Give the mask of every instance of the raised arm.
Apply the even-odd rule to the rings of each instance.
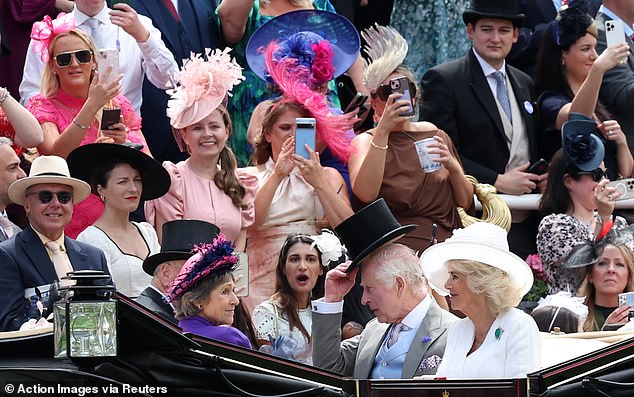
[[[4,112],[15,131],[15,135],[14,139],[15,143],[23,147],[34,147],[40,144],[43,140],[42,128],[36,118],[26,109],[19,104],[10,94],[6,88],[0,88],[0,107]]]
[[[223,0],[217,8],[217,12],[220,22],[222,33],[227,44],[233,46],[240,42],[246,30],[246,25],[254,4],[254,0]]]

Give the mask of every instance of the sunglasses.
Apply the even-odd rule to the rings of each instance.
[[[388,98],[393,92],[392,88],[388,84],[377,87],[376,91],[372,92],[371,95],[372,99],[377,97],[383,101],[387,101]],[[408,83],[410,94],[412,97],[416,96],[416,86],[410,81]]]
[[[54,194],[57,196],[58,201],[62,204],[66,204],[70,202],[72,198],[72,193],[67,191],[52,192],[50,191],[41,191],[39,192],[35,192],[27,193],[27,197],[31,195],[37,194],[40,202],[43,204],[47,204],[51,202]]]
[[[79,64],[86,64],[92,61],[92,51],[88,50],[79,50],[77,51],[73,51],[60,53],[55,56],[55,61],[59,67],[66,67],[70,65],[72,60],[73,55]]]
[[[578,176],[587,175],[591,176],[592,180],[595,182],[600,182],[605,176],[605,171],[601,168],[597,168],[597,169],[590,171],[580,171],[575,174]]]

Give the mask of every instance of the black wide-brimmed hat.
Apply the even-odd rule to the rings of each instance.
[[[509,20],[516,26],[521,26],[525,20],[525,15],[520,12],[519,5],[517,0],[472,0],[471,7],[465,10],[462,15],[463,20],[465,24],[471,23],[473,24],[478,20],[483,18],[502,19]]]
[[[352,262],[348,269],[351,270],[371,253],[384,244],[392,242],[400,238],[417,227],[417,225],[410,225],[402,226],[393,215],[382,198],[368,205],[335,227],[335,231],[347,249],[350,258],[352,258]]]
[[[162,238],[161,251],[145,259],[142,266],[144,271],[149,275],[153,275],[156,267],[162,263],[174,260],[185,259],[189,259],[193,254],[192,250],[195,245],[212,243],[214,238],[220,233],[220,228],[211,223],[199,220],[188,219],[186,220],[175,220],[164,223],[162,227]]]
[[[146,200],[150,200],[163,196],[169,189],[171,182],[169,174],[160,163],[138,149],[119,144],[103,143],[94,143],[81,146],[73,150],[67,157],[67,162],[72,176],[82,180],[92,185],[92,179],[93,173],[96,167],[111,158],[115,158],[123,160],[135,166],[140,172],[143,185],[141,199]]]

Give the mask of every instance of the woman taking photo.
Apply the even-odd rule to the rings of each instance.
[[[48,15],[40,22],[34,24],[32,33],[33,47],[45,64],[40,93],[29,100],[27,107],[35,116],[41,125],[43,133],[43,142],[37,147],[40,154],[55,155],[65,158],[74,149],[87,143],[114,143],[121,144],[129,142],[144,146],[145,142],[141,132],[141,120],[128,100],[120,94],[121,76],[110,82],[100,82],[95,55],[97,51],[91,37],[74,26],[74,22],[70,14],[61,14],[53,21]],[[65,234],[73,238],[98,219],[103,210],[103,205],[96,196],[90,195],[86,200],[75,206],[71,222],[65,229]],[[99,129],[104,107],[121,109],[120,121],[105,130]]]
[[[548,293],[552,295],[560,291],[576,292],[580,286],[584,276],[583,270],[563,268],[561,264],[575,247],[593,238],[596,229],[611,220],[614,209],[614,201],[620,194],[613,188],[605,186],[609,182],[604,176],[603,161],[603,145],[597,136],[591,132],[597,127],[592,120],[573,120],[564,124],[562,128],[563,137],[562,148],[557,151],[550,162],[546,187],[540,201],[539,209],[544,217],[539,224],[537,238],[537,248],[543,264],[548,284]],[[614,220],[618,228],[626,226],[625,220],[619,217]]]
[[[532,286],[533,278],[532,272],[526,262],[509,251],[506,230],[489,223],[480,222],[455,231],[452,237],[427,249],[422,255],[420,261],[424,273],[431,287],[443,295],[448,295],[453,309],[459,310],[467,316],[455,322],[449,328],[445,352],[436,375],[449,378],[521,378],[540,368],[540,337],[536,323],[529,315],[515,308]]]
[[[588,241],[572,253],[563,264],[564,267],[574,269],[585,269],[585,278],[577,295],[586,297],[584,302],[588,308],[588,315],[583,326],[583,331],[601,331],[606,324],[623,324],[628,322],[630,305],[619,305],[619,294],[634,291],[634,269],[633,238],[634,230],[632,226],[619,230],[610,227],[608,223],[602,233],[594,240]]]
[[[246,242],[246,228],[252,224],[254,219],[253,201],[257,184],[257,178],[236,168],[236,159],[227,143],[232,131],[231,121],[224,104],[232,88],[243,78],[239,66],[230,57],[228,49],[222,50],[217,49],[202,56],[198,53],[185,63],[179,76],[180,84],[173,92],[167,110],[176,140],[181,150],[189,152],[190,158],[177,164],[167,161],[163,163],[171,178],[171,185],[168,193],[159,199],[146,202],[145,206],[146,218],[159,232],[166,221],[178,219],[199,219],[215,224],[228,239],[235,242],[237,251],[244,251]]]
[[[170,182],[169,175],[159,163],[139,150],[122,145],[101,143],[84,145],[72,151],[67,160],[72,175],[90,184],[93,194],[97,195],[104,204],[104,211],[95,223],[80,233],[77,239],[100,248],[105,254],[109,269],[118,291],[132,298],[137,297],[150,283],[151,277],[143,271],[142,264],[147,257],[161,251],[155,230],[148,222],[130,222],[130,214],[137,209],[141,200],[153,199],[161,196],[167,192]]]
[[[175,306],[175,315],[183,331],[247,348],[252,347],[246,335],[232,326],[234,319],[234,311],[239,302],[234,292],[235,284],[232,271],[237,265],[238,259],[233,250],[233,244],[221,234],[215,238],[211,244],[204,244],[195,248],[196,253],[184,264],[178,275],[172,283],[167,293],[166,300]]]
[[[253,312],[252,317],[260,350],[312,365],[312,351],[311,338],[312,316],[310,300],[320,298],[323,294],[323,280],[329,261],[338,259],[343,253],[343,249],[337,237],[325,230],[321,235],[311,236],[300,234],[288,235],[280,252],[276,272],[275,293],[267,300],[259,304]]]
[[[598,122],[596,134],[602,141],[605,147],[605,155],[604,159],[608,179],[615,180],[620,176],[627,177],[631,175],[634,164],[628,145],[626,136],[617,123],[598,100],[598,96],[604,73],[618,65],[629,54],[629,46],[624,43],[607,49],[599,57],[596,52],[597,29],[593,19],[586,11],[582,1],[576,1],[560,11],[559,16],[546,31],[541,46],[536,66],[535,92],[539,95],[537,99],[541,122],[542,157],[549,161],[557,149],[561,147],[561,127],[568,120],[571,112],[580,113]]]
[[[438,224],[437,241],[443,241],[451,235],[451,231],[462,226],[456,207],[468,208],[472,205],[474,189],[470,181],[465,177],[459,156],[448,135],[429,122],[412,122],[406,110],[415,109],[418,91],[411,72],[401,65],[407,53],[407,44],[400,34],[391,28],[380,26],[363,31],[363,36],[369,41],[366,49],[372,60],[365,68],[364,80],[371,93],[371,102],[377,124],[375,128],[359,135],[353,140],[349,168],[353,192],[356,197],[367,204],[382,196],[400,224],[417,224],[421,226],[401,239],[402,243],[417,251],[423,251],[429,246],[432,239],[432,223]],[[432,169],[423,169],[418,148],[427,138],[429,142],[429,154],[435,156]],[[391,93],[390,80],[403,77],[402,82],[406,82],[412,99],[411,103],[398,93]],[[387,45],[391,50],[385,51]]]

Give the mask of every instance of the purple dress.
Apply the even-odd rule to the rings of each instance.
[[[253,348],[248,338],[239,330],[230,326],[217,326],[201,316],[195,316],[190,318],[184,319],[179,321],[179,326],[182,328],[183,332],[187,332],[208,338],[221,341],[251,349]]]

